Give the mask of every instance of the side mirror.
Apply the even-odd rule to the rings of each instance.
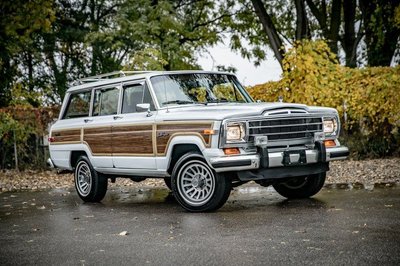
[[[139,112],[147,112],[147,116],[151,116],[150,105],[149,103],[140,103],[142,104],[137,104],[136,107],[136,111]]]
[[[140,103],[142,104],[137,104],[136,107],[136,111],[139,112],[144,112],[149,111],[150,107],[150,104],[148,103]]]

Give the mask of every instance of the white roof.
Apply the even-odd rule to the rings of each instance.
[[[214,71],[192,70],[181,70],[179,71],[120,71],[83,78],[78,80],[73,83],[77,85],[75,85],[70,87],[67,92],[82,90],[89,88],[97,87],[112,84],[141,79],[146,79],[150,78],[154,76],[170,74],[195,74],[193,73],[202,74],[219,74],[234,75],[231,73]]]

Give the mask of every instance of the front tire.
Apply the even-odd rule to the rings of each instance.
[[[191,212],[207,212],[216,210],[223,206],[229,196],[231,189],[231,183],[226,176],[214,172],[209,166],[202,155],[195,153],[187,153],[181,157],[175,165],[171,178],[171,184],[173,193],[176,199],[183,208]]]
[[[106,177],[94,170],[89,160],[86,156],[81,156],[78,160],[74,171],[75,187],[78,194],[81,199],[86,202],[97,202],[101,201],[104,197],[106,193],[107,189],[108,181]]]
[[[169,177],[165,177],[164,180],[165,185],[167,186],[169,190],[172,190],[171,182],[171,178]]]
[[[304,198],[308,198],[318,193],[322,188],[324,184],[326,176],[326,172],[324,172],[319,174],[307,176],[292,178],[286,181],[281,183],[273,184],[274,189],[282,196],[290,199],[297,198],[297,199]]]

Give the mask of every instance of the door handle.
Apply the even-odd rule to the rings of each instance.
[[[87,123],[94,121],[91,119],[84,119],[84,122]]]
[[[114,116],[113,119],[115,120],[124,118],[121,116]]]

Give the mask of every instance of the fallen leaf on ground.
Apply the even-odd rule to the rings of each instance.
[[[119,233],[120,236],[124,236],[128,235],[128,232],[126,231],[121,231],[123,232]]]

